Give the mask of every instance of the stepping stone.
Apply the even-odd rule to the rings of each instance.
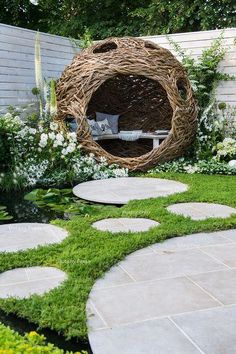
[[[236,214],[236,209],[225,205],[211,203],[195,202],[190,202],[188,203],[179,203],[171,205],[167,208],[167,210],[173,213],[187,217],[189,217],[193,220],[204,220],[210,218],[226,218],[232,215],[232,214]]]
[[[93,223],[93,227],[99,230],[104,231],[109,231],[113,233],[126,232],[143,232],[147,231],[151,228],[159,225],[159,223],[153,220],[142,218],[111,218],[107,219],[104,219]]]
[[[15,223],[13,224],[6,224],[0,226],[0,252],[15,252],[35,248],[38,246],[41,246],[51,244],[58,243],[68,236],[68,232],[61,228],[53,225],[40,223]]]
[[[138,200],[150,198],[154,198],[166,196],[177,193],[184,192],[188,189],[187,185],[182,183],[170,180],[151,178],[127,177],[123,177],[121,178],[114,178],[85,182],[78,185],[73,188],[73,193],[79,198],[95,202],[106,204],[125,204],[132,200]]]
[[[4,272],[0,274],[0,298],[5,298],[14,297],[22,299],[27,298],[34,294],[41,295],[59,286],[63,281],[67,279],[67,275],[62,271],[56,268],[52,267],[47,267],[35,266],[37,267],[18,268]]]
[[[216,354],[227,353],[234,353],[236,345],[235,333],[236,327],[236,263],[235,259],[236,245],[236,229],[230,230],[196,234],[170,239],[143,249],[130,255],[117,265],[111,268],[104,277],[97,280],[90,294],[87,304],[87,319],[90,345],[94,354],[134,354],[138,353],[163,354],[169,353],[182,354],[212,353]]]

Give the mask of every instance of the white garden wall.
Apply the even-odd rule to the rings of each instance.
[[[0,24],[0,111],[6,110],[7,106],[12,105],[23,105],[35,99],[30,90],[35,86],[34,63],[34,55],[35,31]],[[41,47],[43,74],[46,79],[51,77],[58,78],[63,70],[71,61],[73,57],[78,50],[70,39],[49,34],[41,33]],[[175,41],[180,44],[182,48],[187,50],[195,57],[199,56],[202,50],[210,46],[212,40],[220,36],[221,30],[209,31],[175,34],[169,36]],[[231,74],[236,74],[236,47],[233,43],[236,36],[236,28],[224,30],[224,45],[229,47],[229,51],[220,66],[221,71]],[[219,101],[223,101],[231,105],[236,105],[236,81],[228,81],[220,84],[217,90],[217,96]],[[175,54],[173,50],[170,46],[166,36],[162,36],[141,37],[153,41],[170,50]]]

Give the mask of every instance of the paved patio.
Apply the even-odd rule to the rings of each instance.
[[[235,334],[236,318],[236,230],[230,230],[208,233],[202,233],[170,239],[133,253],[107,273],[104,278],[97,281],[92,290],[87,305],[87,314],[89,330],[89,339],[94,354],[190,354],[200,353],[211,354],[234,354],[236,349],[236,338]]]
[[[101,180],[98,180],[81,183],[73,188],[73,193],[79,198],[95,202],[106,204],[125,204],[132,200],[138,200],[165,196],[186,191],[189,187],[182,183],[171,180],[152,178],[128,177],[124,177],[120,178],[113,178]]]

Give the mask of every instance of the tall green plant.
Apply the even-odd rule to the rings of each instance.
[[[55,116],[57,112],[56,86],[56,82],[54,78],[49,81],[43,78],[42,71],[41,52],[40,35],[38,31],[35,38],[35,77],[36,87],[32,89],[32,93],[38,97],[40,115],[40,119],[47,119],[47,118],[51,119],[51,117]]]
[[[50,82],[50,114],[52,117],[56,115],[57,111],[57,106],[56,89],[56,81],[53,79],[51,79]]]

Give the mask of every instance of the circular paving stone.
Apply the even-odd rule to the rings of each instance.
[[[161,197],[186,191],[188,188],[186,184],[170,180],[151,178],[127,177],[120,178],[115,178],[91,181],[82,183],[73,188],[73,193],[78,197],[87,200],[107,204],[125,204],[132,200],[137,200],[151,198]]]
[[[159,223],[153,220],[142,218],[111,218],[107,219],[104,219],[93,223],[93,227],[99,230],[104,231],[109,231],[113,233],[122,232],[143,232],[147,231],[151,228],[159,225]]]
[[[52,267],[43,267],[35,266],[37,267],[18,268],[4,272],[0,275],[0,298],[16,297],[19,298],[27,298],[34,294],[42,295],[47,292],[60,285],[67,277],[66,273],[56,268]]]
[[[40,245],[45,245],[49,244],[58,243],[68,236],[67,231],[61,228],[52,225],[40,223],[16,223],[14,224],[8,224],[0,226],[0,252],[14,252],[34,248]]]
[[[167,208],[169,211],[179,215],[183,215],[184,216],[189,217],[194,220],[203,220],[209,218],[225,218],[231,216],[232,214],[236,214],[236,209],[225,205],[210,203],[192,202],[188,202],[190,203],[180,203],[171,205]]]

